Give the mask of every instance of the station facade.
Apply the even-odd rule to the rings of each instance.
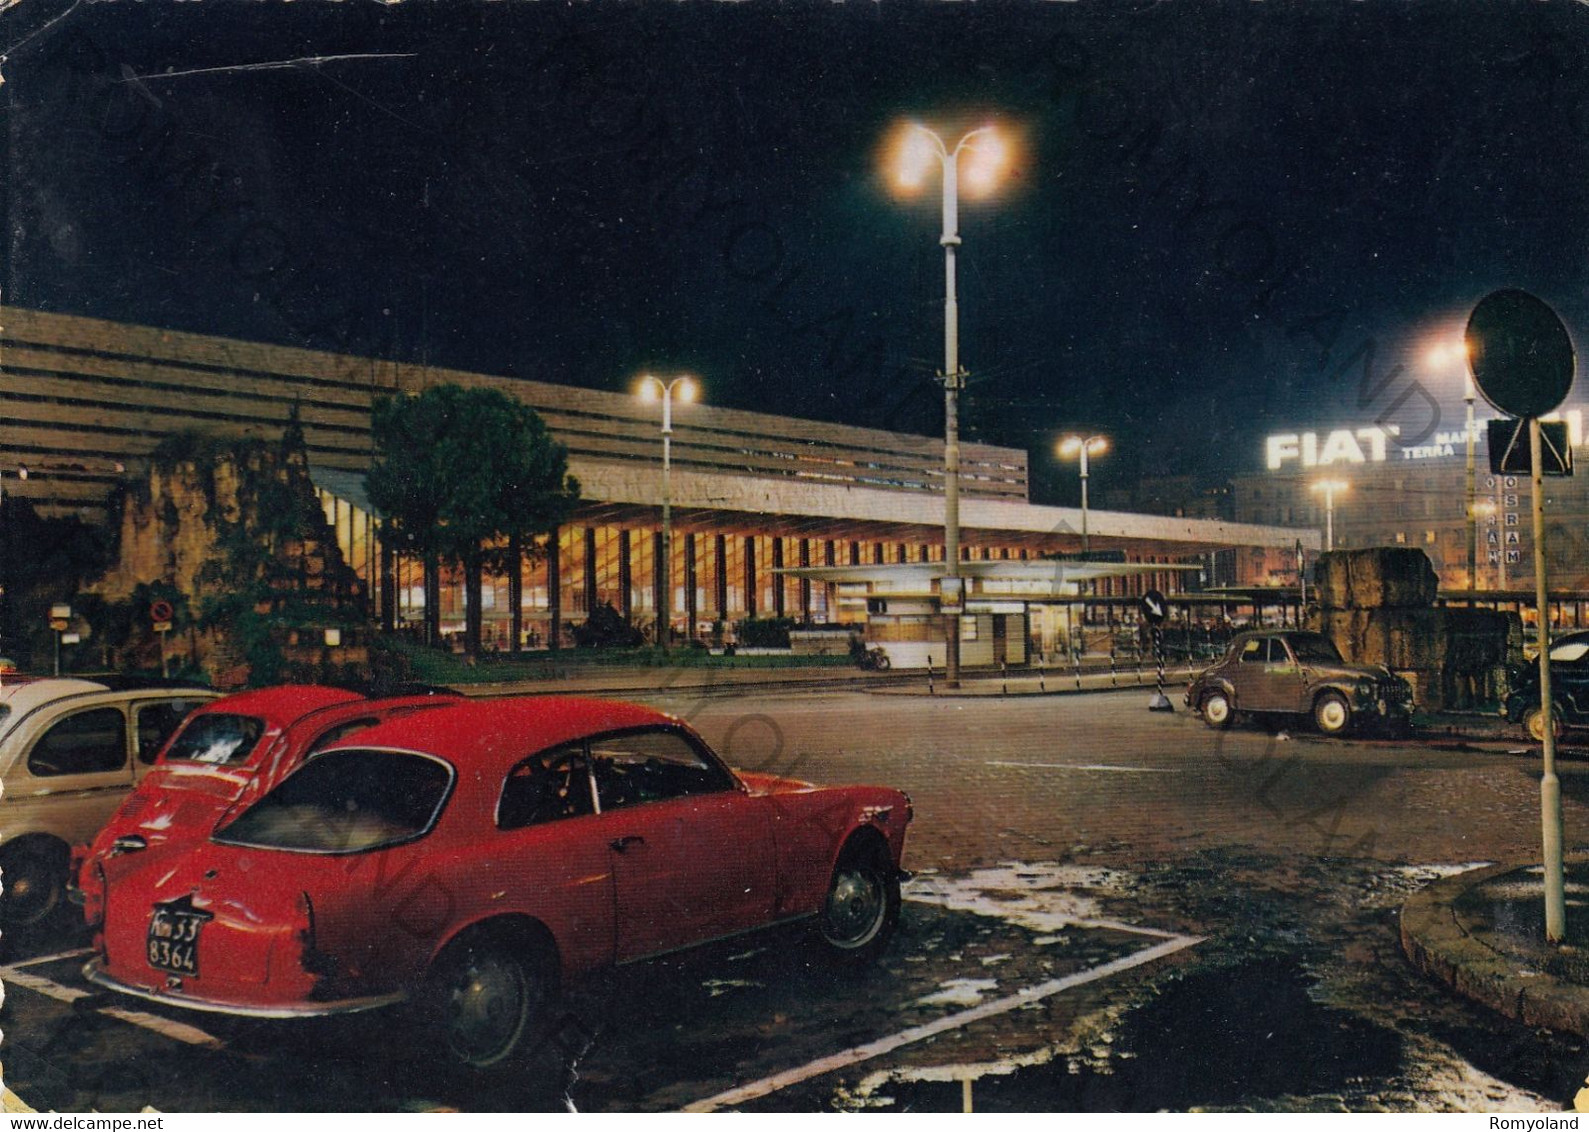
[[[371,455],[370,412],[375,399],[446,383],[497,389],[534,407],[566,448],[584,498],[570,522],[526,560],[518,583],[488,578],[482,602],[487,638],[505,647],[511,596],[518,595],[527,645],[570,642],[569,631],[602,602],[653,632],[670,585],[675,631],[703,637],[746,618],[785,617],[816,626],[866,620],[866,603],[842,600],[840,586],[798,573],[800,568],[927,563],[943,559],[943,444],[940,439],[696,404],[674,406],[672,450],[672,563],[661,564],[661,447],[658,408],[628,394],[180,332],[0,306],[0,489],[29,498],[42,513],[102,519],[117,481],[166,437],[183,431],[274,438],[295,412],[302,426],[315,483],[346,558],[369,584],[372,620],[390,615],[399,625],[420,621],[424,595],[420,565],[385,548],[362,486]],[[1104,597],[1260,583],[1292,559],[1298,544],[1317,549],[1317,534],[1288,526],[1090,510],[1090,550],[1124,563],[1164,567],[1090,582],[1091,592]],[[1080,552],[1081,515],[1078,509],[1035,505],[1028,500],[1026,452],[992,445],[961,445],[961,552],[968,561],[1027,561]],[[443,625],[462,623],[462,586],[443,584]]]

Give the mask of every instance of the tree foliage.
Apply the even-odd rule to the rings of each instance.
[[[495,390],[446,384],[430,387],[418,395],[381,398],[373,407],[372,426],[375,454],[365,485],[372,505],[385,517],[387,537],[426,561],[428,570],[437,559],[458,563],[464,569],[468,609],[466,649],[472,655],[479,651],[481,572],[488,563],[504,565],[502,545],[512,536],[532,547],[537,536],[550,533],[566,520],[579,498],[579,484],[567,471],[567,449],[553,438],[534,409]],[[434,619],[433,602],[427,602],[427,619]]]

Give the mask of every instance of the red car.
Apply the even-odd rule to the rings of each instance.
[[[289,1016],[357,1010],[417,999],[455,1060],[480,1068],[501,1062],[536,1039],[560,984],[577,976],[786,921],[811,919],[817,944],[842,962],[868,959],[884,948],[899,915],[900,860],[912,806],[899,790],[866,786],[828,787],[730,770],[689,726],[650,708],[599,700],[541,697],[453,704],[387,721],[327,747],[203,843],[117,853],[104,859],[91,902],[102,914],[86,976],[101,985],[160,1002],[241,1015]]]
[[[370,700],[352,691],[320,686],[283,686],[214,699],[188,716],[162,748],[157,761],[73,865],[84,895],[95,892],[94,869],[111,854],[161,845],[171,840],[205,840],[226,817],[265,794],[301,763],[308,754],[348,734],[395,716],[456,701],[452,696],[419,695]],[[87,909],[90,923],[98,919],[98,909]]]

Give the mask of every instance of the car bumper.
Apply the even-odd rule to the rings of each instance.
[[[407,996],[402,992],[338,1000],[261,1005],[215,1001],[155,990],[122,982],[106,972],[99,957],[85,964],[83,974],[90,982],[108,989],[156,1003],[197,1011],[245,1017],[268,1018],[309,1017],[352,1013],[392,1006],[405,1000]]]

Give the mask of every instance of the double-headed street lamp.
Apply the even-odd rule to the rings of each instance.
[[[919,123],[910,123],[902,136],[895,181],[902,191],[910,192],[921,189],[936,159],[942,175],[942,225],[940,243],[945,253],[945,287],[944,366],[942,377],[945,395],[945,576],[942,595],[946,613],[945,686],[958,688],[960,643],[959,612],[962,607],[960,580],[958,392],[963,388],[965,375],[959,365],[956,278],[956,248],[962,243],[958,234],[959,163],[963,153],[971,159],[965,171],[966,188],[975,196],[992,192],[1007,160],[1007,148],[991,125],[964,134],[951,150],[937,133]]]
[[[672,407],[675,396],[682,403],[693,402],[696,396],[696,383],[687,374],[665,379],[648,374],[641,377],[637,391],[640,398],[649,403],[662,402],[661,431],[663,447],[661,559],[658,569],[663,583],[662,588],[658,641],[664,652],[669,645],[672,629],[671,541],[671,485],[670,481],[672,418]]]
[[[1345,493],[1349,488],[1350,484],[1341,480],[1326,479],[1318,481],[1311,485],[1311,490],[1323,493],[1325,499],[1326,519],[1326,551],[1333,551],[1333,522],[1335,495],[1338,492]]]
[[[1081,489],[1081,530],[1083,555],[1090,553],[1090,542],[1088,524],[1088,495],[1089,461],[1091,456],[1100,455],[1107,451],[1109,443],[1108,438],[1101,435],[1088,436],[1070,435],[1062,439],[1057,450],[1059,457],[1066,459],[1079,459],[1079,466]]]

